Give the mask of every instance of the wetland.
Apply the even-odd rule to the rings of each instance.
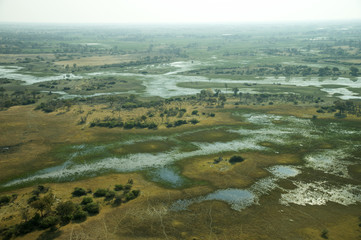
[[[66,27],[42,26],[0,25],[0,170],[0,236],[5,239],[102,239],[105,233],[108,239],[326,239],[358,239],[361,235],[361,76],[359,72],[361,52],[360,38],[361,26],[359,22],[337,24],[320,23],[316,26],[305,24],[300,28],[286,24],[265,31],[265,26],[184,26],[136,26],[132,29],[121,26],[106,26],[101,27],[77,26],[78,34]],[[60,213],[66,208],[72,209],[66,217]],[[31,34],[30,41],[21,40]],[[53,40],[43,40],[44,34]]]

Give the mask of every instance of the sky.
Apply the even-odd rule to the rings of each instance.
[[[361,0],[0,0],[0,22],[50,23],[205,23],[250,22],[283,22],[300,21],[349,20],[361,20]]]

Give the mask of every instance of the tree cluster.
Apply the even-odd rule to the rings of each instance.
[[[86,191],[82,188],[76,187],[72,193],[72,196],[76,198],[84,196],[80,204],[76,203],[71,200],[63,201],[59,202],[54,194],[47,188],[41,185],[40,185],[32,192],[32,196],[27,201],[30,207],[35,210],[35,214],[31,215],[28,208],[22,209],[23,221],[15,225],[8,227],[0,228],[0,235],[7,240],[16,237],[25,235],[36,230],[43,230],[48,229],[53,232],[56,231],[63,226],[71,222],[76,223],[82,222],[86,220],[88,216],[97,215],[100,211],[100,203],[93,200],[93,198],[87,195],[92,193],[91,190]],[[124,186],[120,184],[115,185],[114,191],[107,189],[97,189],[93,194],[94,198],[104,198],[104,201],[111,202],[114,207],[130,201],[136,198],[140,195],[140,190],[132,190],[133,180],[131,178]],[[4,196],[0,196],[1,205],[9,203],[15,197]]]

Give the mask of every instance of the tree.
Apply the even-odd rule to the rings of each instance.
[[[72,196],[77,197],[79,197],[87,194],[85,190],[83,188],[75,187],[73,193],[72,191]]]
[[[339,114],[343,114],[346,108],[345,103],[342,101],[338,100],[334,102],[335,106],[335,108],[339,110]]]
[[[236,87],[231,90],[234,92],[234,96],[237,96],[237,94],[239,91],[240,90]]]
[[[50,193],[44,196],[44,197],[32,202],[30,205],[30,206],[38,211],[40,211],[40,215],[43,216],[43,211],[50,211],[53,204],[54,204],[55,200],[54,194]]]
[[[84,206],[84,210],[88,212],[88,213],[92,215],[97,214],[98,214],[100,210],[99,205],[98,203],[93,202],[91,203],[90,203]]]
[[[350,75],[353,76],[358,76],[359,69],[353,66],[350,68]]]
[[[240,162],[244,161],[244,158],[240,156],[234,155],[236,156],[232,156],[229,160],[229,163],[234,164],[238,162]]]
[[[57,215],[60,216],[61,219],[63,223],[68,223],[73,217],[73,212],[75,211],[76,207],[76,205],[71,201],[65,201],[67,202],[63,202],[59,203],[57,207],[56,208]]]
[[[43,216],[43,212],[46,208],[46,204],[42,199],[38,199],[40,200],[37,200],[31,203],[30,206],[38,211],[40,211],[40,215]]]
[[[93,199],[90,197],[84,197],[81,203],[81,205],[86,205],[93,202]]]

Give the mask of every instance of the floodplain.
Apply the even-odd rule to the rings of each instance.
[[[264,25],[180,26],[104,26],[98,29],[87,26],[75,26],[79,32],[51,25],[39,26],[1,26],[0,63],[0,170],[0,235],[5,239],[358,239],[361,235],[361,91],[361,76],[359,72],[361,52],[360,37],[361,25],[357,22],[294,26],[286,24],[278,26]],[[68,216],[61,215],[59,209],[66,204],[73,206]],[[33,40],[21,41],[28,34]],[[97,212],[89,207],[99,206]]]

